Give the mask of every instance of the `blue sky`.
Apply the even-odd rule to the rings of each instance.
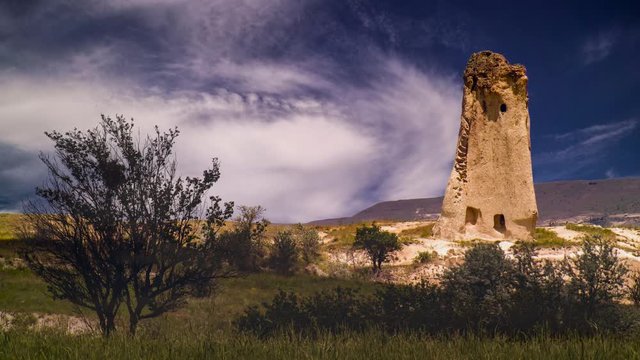
[[[461,73],[472,52],[488,49],[503,53],[511,62],[524,64],[528,70],[534,175],[536,181],[640,176],[640,65],[640,4],[630,1],[590,3],[585,1],[514,2],[315,0],[154,0],[0,0],[0,173],[0,211],[16,210],[46,175],[36,153],[52,149],[43,134],[44,130],[94,127],[101,113],[133,117],[143,133],[156,124],[163,128],[179,126],[178,159],[182,174],[196,175],[209,165],[211,157],[220,157],[223,177],[212,192],[240,204],[265,206],[274,221],[300,221],[348,215],[378,201],[442,195],[451,169],[461,109]]]

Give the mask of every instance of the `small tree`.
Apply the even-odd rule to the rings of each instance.
[[[401,249],[402,245],[398,240],[397,235],[386,231],[381,231],[380,227],[373,223],[372,226],[368,226],[364,225],[356,229],[355,241],[353,245],[354,249],[361,249],[366,252],[372,264],[373,271],[376,272],[380,271],[383,263],[391,260],[393,252]]]
[[[468,327],[478,329],[497,329],[506,326],[509,322],[509,315],[512,304],[511,300],[516,284],[514,264],[507,258],[497,244],[484,243],[476,245],[465,253],[464,263],[446,271],[442,278],[442,284],[443,292],[449,312],[452,316],[451,323],[456,325],[463,329]]]
[[[297,224],[294,228],[294,235],[298,243],[304,263],[308,264],[313,262],[319,257],[320,253],[320,249],[321,241],[319,236],[317,232],[312,228],[305,227],[301,224]]]
[[[96,312],[104,336],[116,330],[115,318],[124,300],[129,316],[130,333],[135,334],[139,320],[158,316],[183,304],[188,295],[216,285],[213,280],[227,275],[215,253],[212,241],[217,230],[232,214],[233,203],[221,204],[219,198],[213,197],[207,211],[207,237],[201,240],[199,223],[203,197],[220,176],[218,161],[214,159],[211,169],[204,171],[202,178],[181,178],[176,176],[176,163],[171,151],[179,132],[175,129],[163,134],[158,131],[142,143],[134,138],[132,123],[119,116],[114,120],[103,116],[99,127],[85,132],[76,130],[62,134],[55,131],[46,135],[54,142],[56,158],[40,155],[49,171],[49,183],[36,191],[47,204],[32,203],[27,209],[28,229],[23,235],[32,239],[31,246],[23,250],[22,255],[31,269],[45,281],[54,297],[68,300],[79,306]]]
[[[575,258],[570,260],[566,265],[565,269],[570,279],[569,286],[570,292],[576,301],[583,309],[585,316],[590,316],[600,305],[610,305],[615,300],[620,298],[624,292],[624,279],[628,269],[619,259],[613,244],[610,240],[606,240],[599,236],[592,236],[584,239],[581,249],[581,253]]]
[[[265,210],[262,206],[239,206],[238,209],[240,213],[235,220],[235,226],[232,230],[224,232],[215,238],[216,246],[217,251],[230,266],[242,272],[251,272],[258,271],[262,265],[266,256],[265,232],[270,222],[263,217]]]
[[[281,274],[291,274],[297,265],[299,257],[299,250],[293,235],[290,231],[282,231],[277,233],[273,241],[269,261],[270,267]]]

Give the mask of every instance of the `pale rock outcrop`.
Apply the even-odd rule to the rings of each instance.
[[[453,240],[472,239],[532,239],[538,215],[532,177],[531,153],[526,70],[524,66],[509,64],[503,55],[487,51],[474,53],[469,60],[464,75],[464,88],[461,123],[454,165],[445,194],[441,215],[434,229],[436,237]]]

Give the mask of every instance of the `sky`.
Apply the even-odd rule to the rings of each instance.
[[[524,64],[528,71],[533,167],[535,182],[640,176],[640,1],[528,1],[269,0],[0,0],[0,211],[17,211],[47,176],[37,154],[50,152],[52,147],[43,131],[95,128],[101,114],[131,118],[143,134],[157,124],[162,130],[177,126],[181,132],[175,149],[181,175],[198,175],[211,164],[211,157],[220,158],[222,176],[211,192],[237,204],[262,205],[273,222],[295,222],[350,215],[379,201],[441,196],[451,171],[461,113],[462,73],[471,53],[487,49],[504,54],[510,62]]]

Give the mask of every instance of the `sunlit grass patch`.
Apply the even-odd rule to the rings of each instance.
[[[400,233],[400,236],[404,236],[424,238],[429,238],[433,236],[433,228],[435,224],[436,223],[432,223],[427,225],[419,226],[414,228],[402,230]]]
[[[0,241],[7,240],[12,240],[16,238],[16,231],[24,217],[21,214],[5,213],[0,213]]]
[[[535,242],[534,243],[536,247],[549,248],[556,248],[569,247],[573,246],[578,243],[570,241],[561,237],[555,232],[551,230],[543,228],[536,228],[534,238]]]
[[[470,240],[458,240],[454,242],[461,247],[472,247],[481,243],[486,243],[491,242],[493,241],[489,241],[480,239],[474,239]],[[496,240],[492,242],[498,242],[500,241]]]
[[[344,248],[351,247],[355,241],[356,229],[365,225],[369,226],[372,223],[366,223],[362,223],[352,224],[330,227],[319,227],[319,229],[327,233],[327,235],[330,239],[327,245],[330,248]]]
[[[591,225],[577,224],[567,224],[566,227],[567,229],[583,233],[590,236],[599,236],[606,240],[615,241],[617,236],[614,232],[609,229]]]

